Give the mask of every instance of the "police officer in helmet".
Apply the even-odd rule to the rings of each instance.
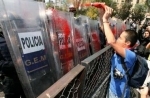
[[[17,72],[16,71],[10,55],[5,39],[3,35],[2,29],[0,27],[0,66],[1,78],[0,76],[3,86],[3,91],[5,95],[5,98],[26,98],[23,91],[21,84],[17,75]]]

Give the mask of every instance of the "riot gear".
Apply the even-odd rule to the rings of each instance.
[[[24,95],[22,87],[20,82],[16,71],[12,60],[7,46],[5,39],[3,35],[3,33],[1,29],[0,38],[0,58],[1,56],[0,61],[0,69],[2,76],[0,77],[4,77],[2,79],[3,89],[4,94],[5,92],[5,98],[25,98],[25,95]],[[10,22],[14,21],[17,27],[22,26],[21,23],[22,25],[22,20],[19,18],[15,19],[17,18],[15,17],[11,14],[8,15],[9,19],[10,20],[6,19],[5,21],[5,17],[6,17],[4,14],[4,18],[3,22],[6,21],[10,21]]]
[[[0,66],[1,76],[2,82],[4,86],[3,90],[5,94],[5,98],[20,98],[21,95],[26,96],[23,93],[23,91],[18,77],[13,63],[8,49],[7,45],[4,40],[5,40],[4,38],[0,37],[0,56],[1,54],[0,58],[1,56],[0,62]],[[24,98],[26,97],[21,97]]]
[[[22,18],[18,15],[13,14],[12,12],[9,12],[6,14],[1,15],[3,16],[3,21],[7,22],[5,21],[7,21],[11,23],[12,24],[14,24],[12,25],[18,28],[21,28],[25,26],[25,23]]]

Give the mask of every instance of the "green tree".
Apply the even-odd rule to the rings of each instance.
[[[46,3],[46,8],[54,8],[61,11],[67,11],[68,9],[68,7],[66,3],[63,4],[63,6],[56,6],[56,4],[51,1],[51,2]]]
[[[54,8],[53,3],[48,2],[46,5],[46,8],[53,8],[53,6]]]
[[[85,15],[92,19],[97,19],[98,15],[98,9],[94,7],[89,7],[87,10]]]
[[[45,2],[45,0],[35,0],[33,1]]]
[[[147,12],[150,12],[150,0],[146,0],[145,4],[147,8]]]
[[[77,10],[74,12],[75,17],[76,16],[81,15],[85,15],[91,18],[92,19],[97,19],[98,15],[99,17],[98,9],[94,7],[89,7],[85,9],[83,6],[80,5],[84,5],[86,2],[86,0],[66,0],[66,2],[62,8],[54,7],[59,10],[67,11],[69,7],[67,4],[73,4],[75,9]],[[117,9],[117,4],[111,0],[93,0],[89,1],[92,3],[93,2],[105,2],[105,4],[111,7],[115,10]],[[47,9],[49,7],[53,7],[53,4],[49,3],[47,5]],[[115,14],[116,13],[112,14],[115,15]],[[81,7],[80,9],[78,8]]]
[[[119,18],[123,20],[125,20],[130,14],[130,10],[132,6],[132,5],[128,3],[124,3],[120,9],[118,9],[116,13],[118,14],[116,15],[118,19]]]
[[[94,7],[87,7],[89,8],[85,11],[85,15],[91,18],[92,19],[97,19],[98,15],[99,17],[98,9]],[[112,1],[113,0],[93,0],[90,2],[105,2],[105,4],[113,8],[115,11],[116,12],[117,8],[117,3]],[[113,16],[116,14],[115,12],[114,14],[113,12]]]
[[[142,20],[144,18],[146,11],[146,6],[138,4],[137,3],[133,9],[132,8],[132,13],[131,14],[133,19],[138,20],[138,19]]]

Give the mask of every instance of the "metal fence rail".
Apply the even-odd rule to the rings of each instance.
[[[40,98],[81,98],[77,96],[81,95],[80,94],[79,89],[81,82],[83,78],[82,75],[83,77],[84,66],[80,65],[78,65],[75,67],[60,79],[49,88],[39,96],[37,97]]]
[[[110,76],[109,74],[106,78],[97,90],[97,92],[96,90],[92,97],[93,98],[107,98],[104,96],[106,96],[108,89],[109,82]]]
[[[38,98],[105,98],[106,93],[109,81],[110,69],[110,60],[113,53],[113,49],[109,46],[107,46],[107,47],[96,53],[87,58],[84,61],[83,60],[81,65],[79,64],[70,71],[60,79],[48,89],[39,96]]]
[[[113,49],[109,46],[107,46],[107,47],[100,51],[89,57],[83,61],[82,60],[82,65],[85,66],[85,73],[86,71],[85,79],[83,83],[84,87],[83,85],[83,91],[82,98],[91,98],[93,96],[94,98],[95,92],[97,96],[102,96],[99,98],[105,98],[105,94],[107,93],[103,93],[107,91],[105,91],[108,85],[108,81],[109,77],[108,79],[110,72],[110,64],[111,66],[110,61],[111,57],[113,54]],[[99,91],[96,90],[100,87],[103,88]]]

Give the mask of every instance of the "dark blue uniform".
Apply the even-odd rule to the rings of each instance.
[[[3,90],[5,94],[5,98],[26,98],[23,91],[21,84],[18,77],[13,63],[11,57],[6,43],[4,38],[0,36],[0,69],[2,76],[1,75],[3,86]]]

